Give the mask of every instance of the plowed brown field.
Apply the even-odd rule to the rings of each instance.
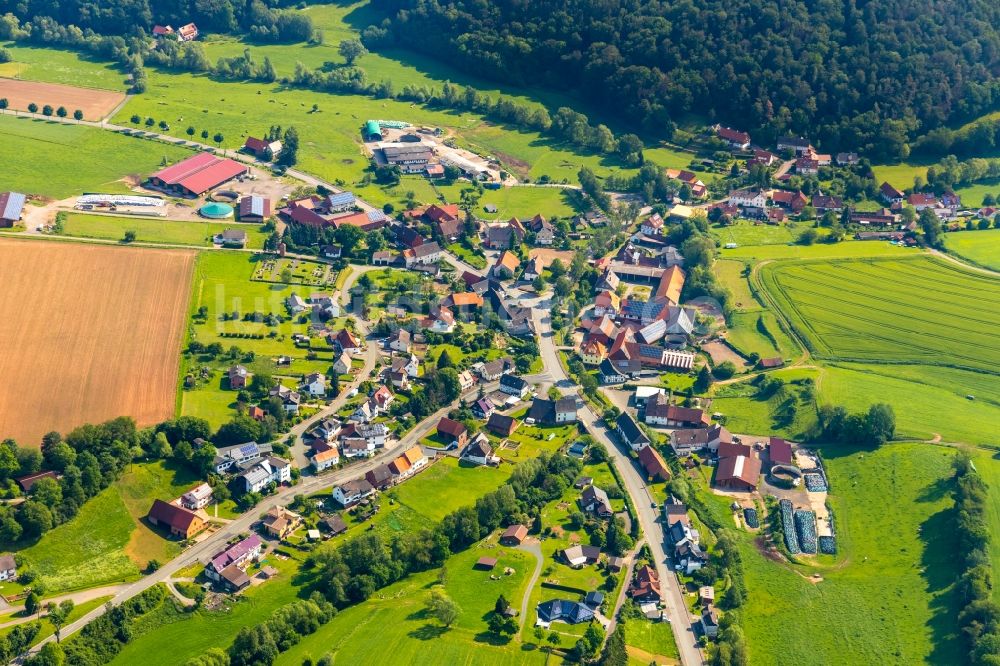
[[[0,97],[8,99],[9,109],[27,110],[30,103],[36,103],[40,111],[47,104],[56,109],[61,106],[65,107],[70,117],[78,109],[82,111],[85,120],[97,121],[102,119],[115,109],[125,97],[125,93],[64,85],[5,78],[0,78]]]
[[[51,430],[66,432],[79,425],[129,415],[145,426],[173,415],[179,355],[195,252],[0,239],[0,345],[0,438],[14,437],[20,444],[38,446],[42,435]]]

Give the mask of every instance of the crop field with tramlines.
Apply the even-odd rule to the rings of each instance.
[[[902,259],[889,259],[789,262],[763,268],[760,279],[799,336],[803,338],[814,355],[821,358],[873,362],[897,362],[952,366],[996,374],[1000,358],[1000,280],[925,256]]]

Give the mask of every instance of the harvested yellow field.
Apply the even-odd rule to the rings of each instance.
[[[64,432],[82,424],[127,415],[146,426],[173,415],[179,355],[195,252],[0,239],[0,263],[5,281],[0,289],[0,336],[5,351],[0,356],[0,438],[13,438],[23,445],[39,445],[42,434],[54,430]]]

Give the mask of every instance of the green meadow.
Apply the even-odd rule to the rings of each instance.
[[[129,191],[121,179],[127,176],[144,177],[158,168],[164,160],[174,162],[190,155],[190,151],[177,146],[144,140],[92,127],[67,125],[6,115],[0,115],[0,140],[7,155],[17,155],[17,160],[6,160],[1,180],[4,188],[40,196],[59,199],[89,191],[116,193]]]
[[[819,403],[843,405],[852,411],[862,411],[875,402],[886,402],[892,406],[896,415],[897,437],[930,440],[939,434],[945,442],[964,442],[974,444],[994,445],[998,443],[997,434],[1000,430],[1000,385],[994,375],[939,366],[838,363],[825,364],[817,382]]]
[[[749,648],[749,664],[789,664],[962,663],[964,654],[955,619],[960,609],[952,587],[958,573],[947,526],[954,519],[949,484],[952,449],[919,444],[894,444],[874,451],[827,447],[822,450],[832,486],[829,502],[836,518],[838,555],[834,558],[823,557],[814,565],[791,565],[764,557],[747,534],[741,547],[749,598],[741,614]],[[722,516],[728,514],[724,498],[712,496],[713,505]],[[820,582],[807,579],[813,572],[821,576]]]
[[[764,267],[760,278],[799,336],[804,338],[815,356],[830,359],[899,363],[921,363],[974,369],[994,374],[1000,360],[1000,341],[995,333],[1000,327],[1000,311],[982,304],[1000,302],[1000,280],[925,256],[905,260],[790,262]]]
[[[177,542],[168,540],[142,521],[154,499],[172,500],[187,490],[197,481],[193,474],[170,463],[162,462],[133,464],[119,480],[86,503],[75,517],[44,535],[40,541],[20,551],[20,555],[39,575],[48,595],[135,580],[150,560],[168,561],[181,552]]]
[[[967,231],[947,233],[944,237],[946,248],[952,253],[975,264],[996,270],[1000,270],[1000,229]]]
[[[126,91],[128,87],[127,76],[113,63],[93,58],[88,54],[54,48],[29,45],[23,42],[0,42],[0,46],[10,51],[14,57],[12,62],[0,64],[0,76],[44,82],[120,91]]]
[[[69,213],[64,223],[64,235],[100,239],[121,240],[126,230],[135,231],[137,242],[145,242],[188,245],[207,247],[211,246],[213,237],[228,229],[241,228],[248,233],[248,248],[261,249],[269,233],[260,230],[257,225],[200,221],[181,221],[142,217],[121,217],[75,213]]]

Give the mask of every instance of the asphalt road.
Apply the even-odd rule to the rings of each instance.
[[[682,662],[686,666],[699,666],[704,664],[704,656],[697,645],[697,636],[692,627],[693,619],[688,611],[680,583],[672,569],[666,553],[660,506],[649,493],[644,477],[629,454],[609,434],[608,430],[597,422],[601,419],[585,404],[578,411],[578,418],[592,435],[606,447],[637,512],[639,522],[651,551],[661,582],[662,600],[671,624]],[[563,394],[577,394],[577,387],[568,377],[560,364],[548,313],[550,306],[547,301],[540,301],[533,310],[543,365]]]

